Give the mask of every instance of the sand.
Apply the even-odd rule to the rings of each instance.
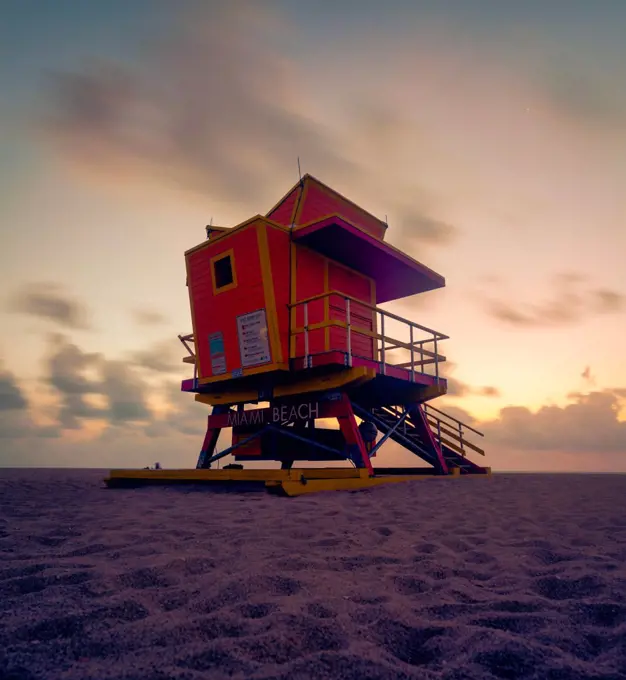
[[[0,679],[5,680],[208,678],[284,679],[531,678],[554,680],[626,678],[626,476],[496,475],[490,479],[416,481],[358,492],[334,492],[288,499],[257,493],[232,495],[185,487],[111,491],[101,487],[102,470],[0,470]]]

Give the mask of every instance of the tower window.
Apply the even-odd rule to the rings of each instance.
[[[234,263],[234,256],[232,250],[217,256],[211,260],[212,274],[214,293],[219,293],[230,289],[236,287],[237,281]]]
[[[220,259],[216,260],[214,264],[216,288],[219,289],[233,283],[233,278],[232,265],[230,256],[227,256]]]

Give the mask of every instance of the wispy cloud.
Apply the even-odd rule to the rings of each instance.
[[[9,311],[49,320],[60,326],[68,329],[81,330],[89,328],[87,311],[83,304],[73,297],[65,292],[61,286],[55,283],[35,282],[24,286],[9,298],[7,307]]]
[[[174,337],[158,342],[150,347],[133,353],[129,360],[137,366],[151,371],[155,371],[161,373],[171,373],[180,372],[182,364],[181,360],[183,348],[178,339]]]
[[[452,398],[463,398],[471,395],[490,398],[500,397],[500,390],[494,386],[473,386],[455,377],[454,373],[457,371],[457,364],[449,360],[442,364],[442,375],[446,378],[448,387],[446,396]]]
[[[379,184],[388,211],[412,243],[440,244],[448,242],[457,231],[422,200],[422,192],[413,182],[400,182],[367,157],[382,144],[389,153],[407,146],[395,126],[398,121],[395,104],[384,105],[373,95],[360,105],[358,118],[343,124],[337,123],[317,104],[303,65],[292,61],[283,45],[285,35],[298,35],[296,25],[285,31],[285,18],[252,3],[232,3],[206,9],[204,14],[182,17],[180,24],[173,27],[168,42],[147,50],[139,67],[98,63],[74,72],[53,75],[42,127],[63,155],[101,178],[155,180],[165,186],[178,187],[244,205],[257,212],[264,212],[293,183],[296,156],[303,158],[306,169],[349,195],[356,189],[362,197]]]
[[[547,101],[560,113],[574,121],[598,127],[626,127],[626,80],[621,72],[611,72],[608,68],[591,70],[575,62],[566,64],[562,63],[555,63],[544,69],[539,86],[545,93]]]
[[[159,311],[147,309],[136,309],[132,311],[132,317],[137,324],[141,326],[156,326],[164,324],[167,320],[167,316]]]
[[[603,288],[596,288],[586,285],[584,278],[578,275],[565,274],[556,276],[551,285],[552,297],[541,303],[523,303],[483,296],[481,302],[489,315],[506,324],[519,327],[537,327],[563,325],[578,322],[591,315],[616,313],[626,309],[626,295],[616,291]]]

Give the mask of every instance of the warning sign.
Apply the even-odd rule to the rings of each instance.
[[[223,335],[220,331],[209,335],[209,347],[211,359],[211,367],[213,375],[219,375],[226,372],[226,362],[224,346]]]
[[[254,312],[239,316],[237,318],[239,345],[242,367],[248,367],[271,362],[268,334],[268,331],[265,308]]]

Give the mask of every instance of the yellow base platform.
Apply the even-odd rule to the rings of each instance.
[[[270,492],[293,496],[323,491],[354,490],[368,488],[382,484],[405,482],[418,479],[455,479],[459,477],[459,470],[453,470],[451,475],[443,476],[434,475],[434,470],[427,468],[418,468],[394,469],[394,474],[380,474],[370,477],[366,469],[344,468],[293,468],[289,470],[273,469],[232,469],[210,470],[205,469],[153,470],[144,469],[132,470],[112,470],[104,481],[108,488],[131,487],[147,485],[167,485],[181,483],[211,484],[227,489],[237,490],[241,488],[264,488]],[[488,468],[486,475],[467,475],[470,476],[490,476],[491,472]]]

